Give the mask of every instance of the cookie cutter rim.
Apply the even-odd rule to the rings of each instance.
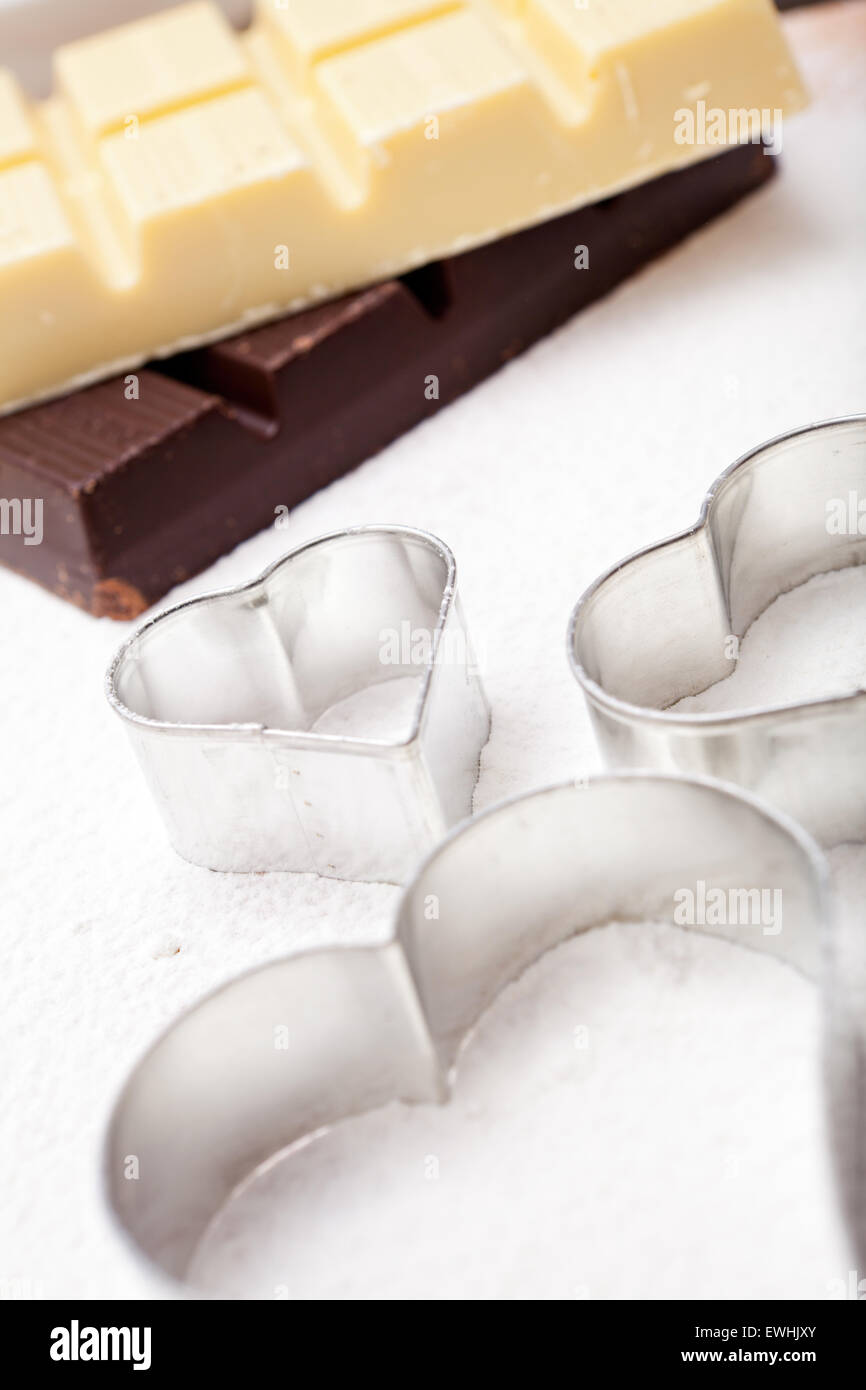
[[[197,596],[160,612],[136,628],[117,651],[105,677],[108,705],[122,721],[175,852],[193,864],[224,872],[306,872],[353,881],[399,883],[446,830],[469,813],[492,720],[457,588],[457,562],[448,545],[417,527],[371,524],[335,530],[290,549],[250,581]],[[388,687],[408,677],[412,688],[401,693],[400,725],[342,724],[329,733],[319,727],[323,717],[352,697]]]
[[[147,728],[175,736],[193,734],[228,740],[247,734],[275,740],[290,740],[298,746],[377,756],[409,751],[419,736],[428,703],[427,699],[444,628],[455,599],[457,570],[455,555],[444,541],[426,530],[395,524],[366,524],[334,530],[313,538],[287,551],[249,581],[208,591],[161,610],[144,621],[125,640],[114,655],[105,676],[105,691],[108,702],[117,715],[132,727]],[[364,535],[411,539],[419,542],[445,563],[446,577],[429,656],[425,662],[413,713],[411,730],[403,737],[393,741],[279,728],[257,722],[209,724],[162,720],[139,714],[124,703],[117,690],[117,676],[124,663],[137,659],[134,648],[155,626],[170,618],[232,598],[254,597],[265,590],[269,581],[279,570],[304,554],[335,541]]]
[[[801,873],[804,895],[812,910],[807,913],[807,930],[816,936],[818,975],[826,974],[834,914],[827,863],[814,839],[792,818],[753,793],[711,777],[687,777],[678,773],[631,770],[598,774],[551,785],[501,801],[452,829],[421,863],[403,889],[393,911],[391,934],[377,945],[357,946],[341,943],[307,949],[271,959],[221,983],[173,1018],[131,1067],[113,1105],[102,1148],[102,1192],[112,1227],[138,1265],[160,1280],[170,1296],[212,1297],[186,1278],[195,1243],[180,1273],[171,1269],[141,1242],[141,1232],[126,1220],[114,1192],[123,1186],[116,1174],[121,1150],[113,1146],[126,1109],[150,1062],[190,1019],[194,1019],[215,1001],[225,1000],[235,989],[282,968],[297,969],[308,963],[381,958],[396,952],[413,987],[408,1004],[417,1004],[423,1029],[425,1087],[411,1095],[396,1087],[370,1104],[350,1105],[320,1124],[306,1127],[255,1163],[225,1191],[222,1202],[209,1214],[212,1221],[229,1198],[271,1163],[289,1159],[292,1152],[335,1125],[351,1121],[394,1100],[422,1104],[447,1102],[455,1082],[460,1057],[481,1019],[508,983],[534,962],[582,932],[617,919],[615,913],[582,921],[576,900],[573,926],[553,939],[534,944],[519,964],[494,986],[466,1027],[458,1027],[456,1041],[437,1028],[424,999],[424,986],[412,964],[412,911],[429,871],[467,837],[483,835],[485,827],[502,820],[506,836],[524,809],[555,804],[561,796],[592,795],[592,788],[616,788],[627,794],[630,788],[680,788],[689,793],[707,793],[730,813],[746,807],[775,841],[787,843],[794,874]],[[769,952],[802,974],[802,965],[774,948]],[[684,929],[724,937],[724,933],[691,926]],[[207,1229],[209,1220],[198,1233],[199,1240]]]
[[[766,453],[798,438],[851,425],[866,426],[866,414],[855,414],[810,423],[779,434],[744,453],[717,477],[706,492],[696,522],[679,531],[630,553],[609,567],[584,590],[571,612],[567,630],[567,657],[571,671],[591,707],[603,710],[614,718],[625,718],[671,730],[700,732],[716,727],[728,729],[768,721],[779,715],[793,716],[799,713],[806,717],[825,708],[836,708],[866,700],[866,688],[834,696],[812,698],[723,712],[676,713],[669,709],[637,704],[614,695],[589,675],[579,655],[583,619],[597,593],[622,570],[677,543],[696,538],[708,530],[715,504],[733,476]]]

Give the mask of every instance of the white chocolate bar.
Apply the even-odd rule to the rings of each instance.
[[[65,46],[54,54],[54,96],[39,105],[29,101],[10,74],[0,74],[0,411],[8,409],[490,240],[718,151],[718,143],[683,142],[681,113],[702,103],[722,112],[790,113],[805,97],[770,0],[554,0],[260,0],[252,29],[235,35],[218,8],[198,1]]]

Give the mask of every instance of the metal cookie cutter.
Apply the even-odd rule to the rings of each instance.
[[[866,838],[866,690],[837,696],[739,712],[690,714],[670,710],[679,699],[702,691],[732,673],[725,643],[741,636],[776,598],[818,574],[866,563],[866,521],[841,528],[828,525],[828,505],[839,503],[849,513],[851,499],[866,498],[866,415],[813,425],[775,439],[743,457],[712,485],[693,528],[622,560],[587,590],[572,613],[568,639],[572,668],[588,702],[599,743],[609,765],[665,769],[716,776],[755,791],[802,823],[825,846]]]
[[[203,1231],[237,1186],[276,1154],[315,1136],[317,1130],[395,1100],[442,1103],[449,1096],[459,1052],[480,1017],[501,990],[534,960],[577,933],[610,921],[677,920],[676,895],[699,882],[727,894],[769,884],[781,891],[781,930],[769,934],[759,926],[698,926],[780,957],[809,972],[818,969],[820,932],[830,924],[824,861],[811,839],[796,824],[739,790],[708,780],[636,773],[604,776],[553,787],[500,805],[459,827],[432,853],[403,892],[392,937],[379,947],[318,949],[268,964],[220,988],[171,1025],[134,1070],[117,1104],[105,1145],[105,1181],[109,1207],[137,1251],[173,1280],[182,1281]],[[284,1051],[274,1048],[275,1029],[284,1028],[291,1042]]]
[[[457,595],[455,558],[441,540],[420,531],[395,526],[355,528],[319,538],[286,555],[252,583],[185,602],[145,623],[121,648],[107,673],[107,699],[124,722],[178,854],[194,863],[221,871],[293,870],[358,880],[399,882],[449,827],[470,813],[481,750],[488,738],[490,714],[477,674]],[[344,733],[338,716],[360,698],[386,699],[407,679],[413,708],[397,732]]]

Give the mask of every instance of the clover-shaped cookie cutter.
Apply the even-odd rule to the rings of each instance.
[[[355,880],[398,882],[447,830],[470,812],[481,750],[488,738],[490,718],[456,593],[456,564],[448,547],[431,535],[409,528],[364,526],[324,536],[287,554],[251,583],[193,599],[150,619],[120,648],[107,674],[108,701],[123,720],[178,854],[198,865],[226,871],[296,870]],[[360,695],[382,693],[385,684],[400,679],[414,681],[412,723],[395,734],[361,736],[318,731],[323,720]]]
[[[730,637],[739,638],[776,598],[818,574],[866,563],[866,415],[815,424],[779,437],[747,454],[717,479],[706,496],[698,522],[688,530],[634,554],[613,567],[584,593],[571,616],[568,645],[572,668],[588,702],[598,740],[607,764],[715,776],[756,792],[803,824],[825,846],[866,838],[866,690],[784,705],[724,713],[689,714],[669,708],[682,698],[702,691],[732,673]]]
[[[821,972],[822,936],[831,923],[824,860],[811,838],[796,824],[750,795],[712,780],[634,773],[604,775],[547,789],[497,806],[455,830],[426,860],[402,894],[392,935],[384,946],[318,949],[267,964],[224,985],[171,1025],[134,1070],[117,1104],[105,1145],[105,1182],[109,1206],[135,1251],[173,1281],[183,1281],[198,1242],[231,1193],[276,1154],[316,1137],[316,1131],[390,1102],[444,1102],[448,1097],[460,1048],[499,992],[538,957],[579,932],[610,921],[677,921],[682,889],[729,894],[771,886],[781,892],[781,930],[731,924],[698,928],[772,953],[808,972]],[[289,1046],[276,1047],[275,1035],[286,1035]]]

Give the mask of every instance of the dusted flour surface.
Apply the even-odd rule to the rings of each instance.
[[[492,1006],[460,1061],[454,1097],[446,1107],[393,1105],[340,1126],[263,1171],[224,1211],[201,1245],[194,1266],[196,1281],[221,1296],[428,1299],[519,1298],[571,1299],[700,1297],[824,1297],[835,1273],[830,1242],[836,1215],[820,1139],[823,1123],[817,991],[789,967],[738,947],[658,924],[614,925],[574,938],[528,969]],[[798,1194],[812,1194],[805,1210]]]
[[[847,694],[866,688],[866,565],[818,575],[806,583],[776,599],[752,625],[741,642],[739,659],[731,675],[700,693],[677,702],[672,709],[682,713],[707,713],[818,699]]]
[[[862,228],[866,220],[865,3],[796,10],[786,22],[814,102],[785,128],[782,176],[446,410],[292,513],[289,530],[264,532],[166,599],[166,604],[248,580],[290,548],[342,526],[399,522],[437,532],[457,554],[460,590],[494,717],[475,806],[599,767],[588,714],[565,659],[565,624],[577,595],[619,557],[690,524],[709,481],[749,448],[792,427],[861,408],[866,354]],[[342,1158],[337,1187],[305,1160],[302,1203],[276,1196],[268,1216],[249,1208],[250,1237],[235,1227],[233,1284],[248,1291],[344,1282],[367,1293],[380,1286],[467,1285],[619,1296],[823,1292],[855,1266],[835,1212],[816,1087],[817,994],[786,967],[726,944],[652,928],[594,932],[543,964],[538,1004],[467,1055],[451,1111],[395,1112],[386,1124],[406,1128],[405,1152],[385,1131],[326,1142],[349,1145],[358,1173]],[[2,712],[0,972],[0,1292],[29,1289],[59,1299],[164,1293],[111,1230],[99,1189],[100,1142],[111,1103],[135,1060],[177,1013],[237,973],[298,948],[381,941],[390,928],[398,889],[289,875],[213,874],[174,856],[122,729],[102,697],[103,670],[130,628],[92,619],[7,572],[0,574],[0,708]],[[430,1270],[425,1209],[448,1201],[439,1269]],[[226,1256],[213,1246],[202,1271],[226,1288]],[[475,1234],[470,1253],[452,1224],[457,1210]],[[440,1156],[439,1184],[423,1178],[426,1155]],[[343,1240],[343,1265],[323,1271],[317,1250],[336,1258]],[[590,1048],[574,1050],[574,1027],[589,1026]],[[497,1213],[483,1187],[503,1193]],[[408,1223],[398,1230],[387,1199]],[[795,664],[814,664],[806,645]]]
[[[395,742],[405,740],[410,736],[421,690],[421,677],[404,676],[372,685],[346,698],[325,711],[313,725],[313,732],[334,736]]]

